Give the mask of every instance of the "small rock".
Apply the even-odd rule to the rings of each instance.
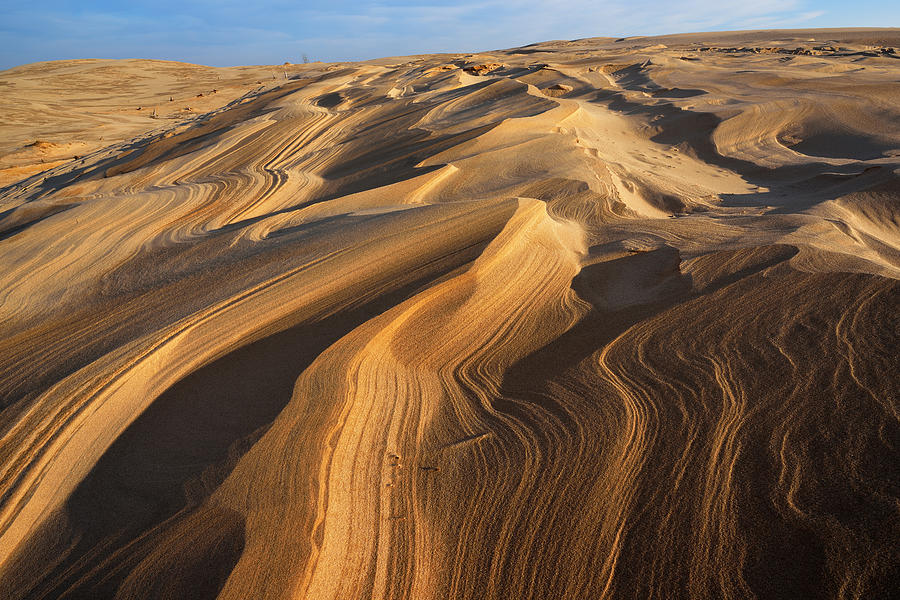
[[[555,84],[543,90],[544,94],[551,97],[560,97],[572,91],[573,87],[569,85],[563,84]]]
[[[503,67],[504,65],[497,63],[483,63],[481,64],[471,65],[464,68],[465,71],[478,76],[484,75],[498,69]]]
[[[452,64],[445,64],[441,65],[427,69],[424,74],[428,74],[439,73],[457,69],[457,66]]]

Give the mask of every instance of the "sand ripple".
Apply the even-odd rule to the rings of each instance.
[[[0,513],[0,596],[14,598],[770,598],[886,598],[900,574],[900,407],[897,394],[900,338],[900,115],[897,104],[897,30],[819,31],[578,40],[475,55],[441,55],[348,64],[215,69],[154,61],[74,61],[24,66],[2,73],[17,101],[0,101],[7,118],[0,165]],[[32,124],[54,101],[73,107]]]

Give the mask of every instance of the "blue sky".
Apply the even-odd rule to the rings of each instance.
[[[304,52],[313,60],[341,61],[430,52],[462,52],[506,48],[545,40],[603,36],[647,35],[682,32],[764,28],[866,26],[900,26],[900,2],[881,0],[496,0],[448,2],[439,0],[278,1],[222,0],[131,2],[127,0],[63,2],[63,1],[0,2],[0,69],[35,61],[75,58],[159,58],[219,66],[300,62]]]

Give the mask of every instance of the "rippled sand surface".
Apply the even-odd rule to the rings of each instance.
[[[7,598],[326,599],[888,598],[900,577],[900,30],[783,31],[549,42],[493,53],[403,57],[364,62],[219,69],[156,61],[73,61],[27,65],[0,73],[0,440],[0,596]]]

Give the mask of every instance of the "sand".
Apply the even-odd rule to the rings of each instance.
[[[0,596],[7,598],[327,599],[884,598],[900,578],[900,357],[900,32],[897,28],[747,32],[557,41],[486,53],[400,57],[355,63],[216,68],[159,61],[80,60],[26,65],[0,73],[0,459]]]

